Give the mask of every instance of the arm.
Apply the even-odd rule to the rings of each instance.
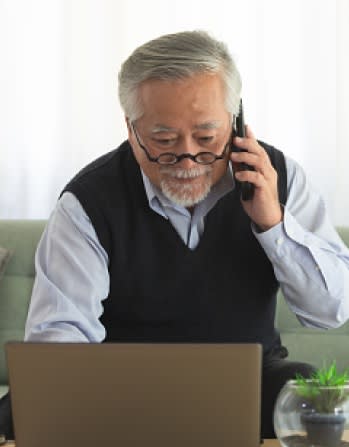
[[[100,245],[91,223],[77,199],[70,193],[65,193],[57,204],[38,246],[35,262],[36,268],[36,278],[34,284],[25,331],[25,341],[92,342],[101,342],[105,337],[105,330],[98,318],[103,313],[102,300],[106,298],[109,292],[108,255]]]
[[[300,166],[286,158],[288,183],[288,199],[284,210],[279,204],[277,190],[277,176],[264,149],[256,141],[250,129],[248,129],[247,138],[237,139],[234,143],[249,151],[231,154],[233,163],[242,161],[254,167],[255,171],[241,171],[235,176],[240,180],[254,182],[255,190],[253,200],[241,203],[253,222],[252,227],[255,235],[273,265],[274,271],[287,302],[302,324],[306,326],[327,328],[341,326],[349,317],[349,250],[340,239],[328,217],[323,199],[311,186]]]
[[[275,274],[279,282],[285,298],[291,309],[305,326],[330,328],[341,326],[349,317],[349,251],[336,232],[328,217],[323,199],[312,187],[309,183],[302,168],[292,160],[286,159],[288,178],[288,199],[284,212],[283,222],[263,233],[254,233],[273,264]]]

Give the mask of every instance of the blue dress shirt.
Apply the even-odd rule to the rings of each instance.
[[[101,342],[105,337],[105,330],[99,319],[103,312],[103,300],[107,298],[109,291],[108,256],[99,241],[91,222],[74,194],[66,192],[57,203],[38,246],[36,257],[36,276],[26,326],[25,341],[92,342]],[[302,169],[295,161],[286,157],[288,199],[284,211],[284,221],[265,232],[258,233],[252,224],[251,229],[273,265],[274,271],[289,306],[304,326],[323,328],[338,327],[349,318],[349,251],[339,237],[329,219],[323,199],[311,186]],[[197,205],[192,214],[186,209],[172,203],[149,180],[142,172],[143,180],[150,207],[156,212],[171,223],[187,246],[194,250],[205,228],[205,217],[219,199],[234,187],[233,174],[229,169],[226,174],[212,189],[207,198]]]

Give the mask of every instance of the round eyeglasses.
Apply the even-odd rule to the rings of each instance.
[[[157,157],[152,157],[146,147],[141,143],[137,132],[134,123],[131,123],[132,128],[138,144],[142,148],[146,155],[149,161],[163,165],[173,165],[179,163],[182,159],[189,158],[199,164],[208,165],[213,163],[218,160],[224,159],[226,152],[230,145],[230,137],[229,139],[220,155],[217,155],[211,152],[200,152],[194,155],[186,153],[179,155],[170,152],[161,154]]]

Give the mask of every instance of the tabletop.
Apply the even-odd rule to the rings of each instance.
[[[280,447],[280,443],[275,439],[266,439],[262,445],[264,447]],[[15,447],[15,443],[11,441],[9,441],[3,446],[10,447]]]

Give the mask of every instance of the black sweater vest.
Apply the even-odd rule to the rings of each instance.
[[[206,216],[205,229],[198,246],[194,251],[187,248],[169,222],[150,209],[145,192],[139,167],[128,142],[124,142],[119,148],[101,157],[82,170],[65,188],[76,196],[91,220],[100,241],[109,256],[110,291],[101,320],[106,329],[106,341],[139,342],[261,342],[266,353],[279,344],[279,337],[274,325],[276,294],[278,287],[271,264],[252,232],[250,220],[243,210],[236,189],[226,194]],[[286,201],[286,172],[284,155],[279,151],[262,143],[279,175],[279,196],[282,203]]]

